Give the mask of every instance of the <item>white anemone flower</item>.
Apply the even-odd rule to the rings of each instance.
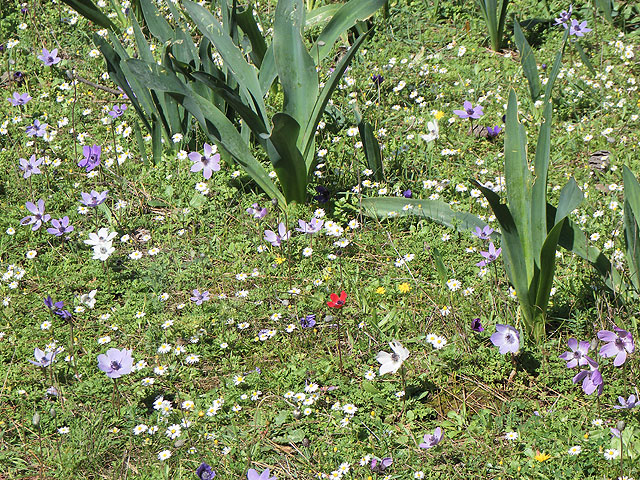
[[[86,305],[91,309],[93,309],[96,301],[95,296],[97,292],[98,291],[94,289],[87,294],[82,294],[80,297],[80,302],[85,304]]]
[[[97,233],[89,233],[89,239],[85,240],[84,239],[84,243],[93,247],[100,245],[109,244],[110,247],[112,241],[118,233],[116,232],[109,232],[108,228],[100,228]]]
[[[398,341],[394,340],[389,343],[391,350],[392,348],[393,353],[389,353],[382,351],[378,353],[376,359],[381,365],[379,372],[380,376],[389,373],[395,373],[399,370],[403,363],[409,356],[409,350],[404,347]]]

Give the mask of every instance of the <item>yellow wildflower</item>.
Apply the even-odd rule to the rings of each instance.
[[[551,457],[550,455],[545,453],[541,453],[540,451],[536,451],[537,453],[534,457],[534,459],[540,462],[546,461],[547,460]]]
[[[386,290],[384,287],[381,286],[377,288],[375,292],[378,294],[382,295],[385,294]]]
[[[407,293],[411,290],[411,286],[406,282],[405,282],[398,285],[398,289],[400,292],[401,293]]]

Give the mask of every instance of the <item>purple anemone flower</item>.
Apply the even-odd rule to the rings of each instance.
[[[570,338],[568,341],[568,345],[571,351],[566,351],[558,357],[568,362],[567,363],[567,368],[573,368],[577,366],[585,366],[594,361],[587,355],[591,347],[590,342],[584,341],[579,342],[574,338]]]
[[[203,461],[196,471],[196,474],[200,480],[210,480],[216,477],[216,472],[212,470],[211,466],[204,462]]]
[[[60,219],[55,219],[51,220],[52,227],[48,228],[47,232],[56,236],[59,237],[74,230],[73,226],[69,224],[69,216],[65,216]]]
[[[519,337],[519,332],[513,326],[497,324],[495,333],[491,335],[490,339],[494,346],[499,347],[499,352],[504,355],[508,352],[515,354],[518,353],[520,344]]]
[[[474,318],[472,321],[471,325],[471,329],[474,331],[479,333],[484,331],[484,327],[482,325],[480,318]]]
[[[562,25],[564,29],[568,29],[568,23],[571,19],[572,11],[572,6],[571,4],[568,10],[569,11],[562,11],[559,16],[559,17],[555,19],[555,25]]]
[[[482,117],[484,113],[483,112],[483,108],[481,105],[473,106],[471,102],[465,101],[463,104],[463,110],[454,110],[453,113],[457,115],[459,118],[464,119],[470,118],[473,119],[478,119]]]
[[[402,194],[404,198],[412,198],[412,192],[409,188],[408,190],[405,190]]]
[[[38,348],[36,347],[34,352],[34,356],[36,360],[29,360],[29,362],[33,364],[44,368],[50,366],[53,362],[56,355],[57,351],[46,353]]]
[[[48,124],[41,124],[39,120],[35,119],[33,124],[26,127],[26,134],[30,137],[34,136],[38,137],[42,137],[45,135]]]
[[[491,235],[494,231],[490,226],[486,225],[481,229],[478,227],[475,228],[475,231],[472,232],[473,235],[482,240],[489,240]]]
[[[392,465],[393,462],[392,457],[385,457],[379,460],[374,457],[371,462],[371,468],[372,472],[382,473],[387,468]]]
[[[62,59],[57,55],[58,51],[57,47],[50,52],[45,48],[42,49],[42,54],[37,57],[39,59],[43,62],[45,66],[50,66],[58,64]]]
[[[269,468],[268,468],[263,471],[264,472],[259,473],[254,469],[249,469],[247,473],[247,479],[250,480],[277,480],[277,476],[270,476],[270,472]]]
[[[204,156],[197,152],[192,152],[188,154],[189,159],[194,163],[191,167],[190,172],[197,172],[201,170],[205,179],[210,179],[213,171],[220,171],[220,154],[216,153],[217,149],[216,145],[212,146],[205,142],[204,147]]]
[[[86,168],[86,171],[89,172],[95,168],[100,165],[101,146],[94,144],[92,147],[86,146],[83,147],[83,153],[84,157],[78,164],[79,167]]]
[[[255,220],[256,219],[261,219],[265,217],[268,213],[268,210],[265,208],[260,208],[258,204],[254,203],[250,207],[246,209],[246,213],[253,216]]]
[[[383,82],[384,78],[383,76],[378,74],[374,74],[371,79],[373,83],[379,86],[382,82]]]
[[[587,27],[587,21],[579,22],[577,20],[573,19],[571,22],[570,30],[569,28],[570,35],[574,35],[578,37],[583,37],[587,33],[591,32],[593,30]]]
[[[195,305],[200,305],[205,301],[209,301],[209,295],[210,295],[208,291],[204,291],[201,293],[198,289],[194,289],[192,292],[192,297],[189,298],[197,304]]]
[[[27,210],[32,213],[32,215],[24,217],[20,222],[21,225],[32,225],[32,231],[35,231],[39,229],[43,222],[48,222],[51,218],[49,214],[44,214],[45,208],[45,204],[43,199],[39,199],[37,202],[37,205],[32,202],[26,202],[25,207],[26,205]]]
[[[296,228],[296,231],[312,235],[320,231],[324,223],[324,220],[314,217],[308,223],[303,220],[298,220],[299,228]]]
[[[119,106],[115,104],[112,109],[112,110],[107,113],[113,118],[117,118],[124,114],[127,108],[127,104],[122,104]]]
[[[324,203],[328,202],[330,198],[330,194],[329,190],[325,187],[321,185],[319,185],[315,187],[317,193],[318,194],[313,197],[318,203]]]
[[[52,311],[59,309],[61,309],[64,305],[63,301],[55,302],[54,304],[53,300],[51,296],[48,296],[44,298],[44,305]]]
[[[631,394],[627,400],[626,400],[621,396],[618,397],[618,400],[621,406],[616,406],[618,405],[613,406],[613,408],[618,409],[629,409],[633,408],[637,406],[639,402],[636,400],[636,396],[632,394],[632,396]]]
[[[28,93],[23,93],[21,94],[17,92],[13,92],[12,97],[14,98],[10,98],[6,99],[11,103],[12,106],[20,106],[24,105],[29,102],[32,98]]]
[[[595,362],[589,364],[589,370],[581,370],[573,379],[573,383],[578,384],[576,383],[582,382],[582,388],[585,394],[590,395],[597,391],[597,395],[601,395],[603,388],[603,381],[601,373],[598,368],[598,364]]]
[[[19,159],[19,167],[23,172],[23,178],[28,178],[32,175],[41,174],[42,172],[39,167],[43,162],[43,158],[36,159],[35,153],[29,159],[29,160],[22,158]]]
[[[302,328],[307,329],[312,328],[316,325],[315,314],[310,314],[300,319],[300,324]]]
[[[100,193],[92,189],[91,193],[81,192],[81,198],[80,202],[85,205],[89,207],[96,207],[104,202],[107,198],[108,190],[106,190]]]
[[[289,239],[291,235],[291,232],[286,230],[284,223],[280,222],[278,226],[278,234],[271,230],[264,230],[264,239],[270,243],[274,246],[280,246],[282,241],[285,241]]]
[[[614,366],[618,367],[624,364],[628,353],[634,353],[635,347],[631,333],[616,326],[614,326],[614,332],[602,330],[597,333],[597,337],[601,340],[608,343],[600,349],[599,355],[606,358],[615,356],[614,362]]]
[[[423,442],[419,444],[419,447],[425,449],[429,449],[436,446],[442,439],[443,434],[441,428],[436,427],[433,434],[425,434],[423,438]]]
[[[496,126],[492,127],[486,127],[487,129],[487,137],[491,139],[497,137],[502,130],[503,129],[499,126]]]
[[[99,369],[106,373],[109,378],[115,379],[132,372],[133,363],[132,350],[124,349],[120,350],[115,348],[112,348],[107,350],[106,354],[101,354],[97,357]]]
[[[488,252],[481,251],[480,253],[485,259],[481,261],[475,264],[477,265],[475,266],[484,267],[490,264],[496,260],[499,256],[501,252],[501,248],[496,249],[493,242],[489,242]]]

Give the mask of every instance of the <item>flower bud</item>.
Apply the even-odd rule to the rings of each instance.
[[[616,425],[616,428],[621,432],[623,431],[626,425],[626,424],[623,420],[619,420]]]
[[[34,426],[39,427],[41,419],[41,417],[39,413],[37,412],[33,415],[32,420],[32,422]]]
[[[53,418],[55,418],[57,415],[56,409],[53,407],[52,407],[49,412],[50,416]]]

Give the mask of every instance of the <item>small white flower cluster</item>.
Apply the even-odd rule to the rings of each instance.
[[[427,342],[431,344],[434,348],[439,349],[443,348],[447,343],[447,339],[445,337],[439,336],[435,334],[429,334],[426,338]]]

